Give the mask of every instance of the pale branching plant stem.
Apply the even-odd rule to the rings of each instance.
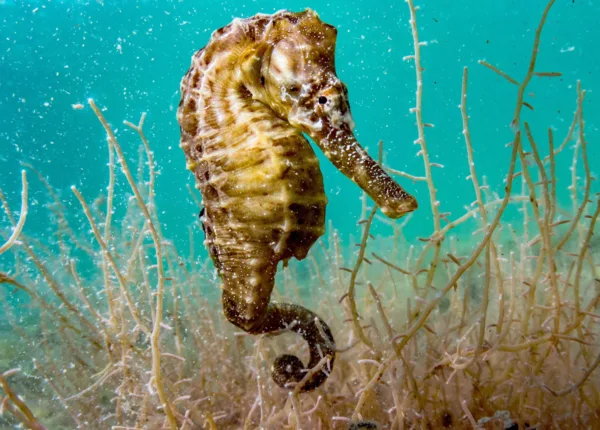
[[[371,225],[378,208],[374,206],[371,211],[364,226],[362,238],[356,263],[351,273],[347,296],[353,325],[356,336],[370,349],[375,352],[377,351],[371,339],[365,334],[360,322],[355,297],[355,289],[357,277],[363,261],[365,253]]]
[[[37,419],[31,410],[21,398],[13,391],[8,383],[7,377],[18,371],[8,371],[0,374],[0,386],[11,403],[15,406],[19,413],[24,418],[22,421],[26,426],[32,430],[47,430]]]
[[[577,269],[575,277],[575,282],[578,286],[580,280],[583,263],[583,259],[588,250],[591,239],[594,232],[595,225],[600,215],[600,199],[596,205],[596,209],[592,217],[584,243],[577,262]],[[567,395],[583,386],[583,385],[600,364],[600,353],[592,364],[588,368],[577,382],[562,390],[557,391],[552,389],[547,384],[541,384],[545,389],[555,396],[561,397]],[[579,311],[576,314],[576,323],[581,324],[582,323],[577,321],[580,317]],[[576,298],[577,303],[580,298]]]
[[[366,393],[375,386],[396,358],[396,351],[402,352],[406,346],[420,329],[425,325],[430,315],[438,306],[443,297],[450,291],[462,276],[475,262],[479,257],[481,253],[488,245],[492,235],[499,223],[503,213],[510,201],[516,160],[518,149],[520,145],[520,132],[517,132],[513,145],[510,166],[506,181],[506,190],[502,203],[490,225],[490,227],[482,240],[466,262],[460,266],[454,275],[446,285],[439,293],[435,299],[430,300],[420,312],[418,317],[407,331],[396,337],[399,342],[394,353],[388,355],[388,357],[383,361],[370,381],[361,391],[360,397],[357,408],[365,401]]]
[[[460,266],[446,286],[435,300],[431,300],[426,308],[422,310],[422,315],[411,328],[403,337],[398,347],[402,349],[419,328],[423,326],[430,314],[437,306],[442,297],[455,285],[462,276],[475,262],[481,253],[488,245],[495,230],[499,223],[504,211],[508,205],[511,196],[517,152],[517,148],[520,147],[520,133],[518,132],[513,143],[513,148],[509,170],[506,181],[505,195],[501,205],[487,231],[483,239],[467,261]],[[485,316],[480,324],[485,326]],[[487,303],[484,303],[483,309],[487,309]]]
[[[579,99],[577,99],[577,106],[571,124],[567,133],[563,141],[560,146],[548,154],[544,159],[545,163],[551,160],[551,157],[555,157],[566,148],[567,144],[571,141],[575,132],[576,128],[579,123],[580,107]],[[581,97],[585,97],[585,92],[583,92]]]
[[[94,306],[90,301],[87,293],[80,278],[76,266],[76,261],[72,257],[69,261],[69,269],[72,277],[78,290],[79,296],[81,297],[87,308],[99,325],[103,334],[105,345],[105,349],[108,359],[111,364],[114,364],[114,358],[113,343],[110,331],[104,319],[97,311]]]
[[[82,423],[78,417],[76,412],[72,411],[70,406],[69,406],[56,383],[50,378],[39,362],[35,358],[33,361],[35,369],[42,374],[46,382],[52,389],[56,395],[59,401],[76,424],[78,427],[78,429],[83,429],[84,427]]]
[[[155,180],[156,176],[153,151],[151,149],[148,141],[143,130],[143,127],[147,113],[143,112],[137,125],[125,120],[123,123],[137,132],[143,145],[144,150],[146,154],[149,172],[148,191],[148,198],[149,202],[148,204],[149,212],[156,214],[155,193]],[[157,222],[156,227],[160,234],[160,224]]]
[[[155,248],[157,264],[157,276],[156,307],[151,338],[152,366],[152,375],[151,382],[155,385],[170,427],[172,430],[177,429],[177,421],[173,412],[171,404],[166,392],[162,378],[161,371],[160,336],[163,315],[164,277],[164,270],[162,248],[162,244],[147,206],[142,197],[128,166],[122,150],[111,128],[98,108],[93,100],[89,99],[89,104],[107,132],[108,138],[114,147],[120,162],[122,169],[133,192],[140,208],[147,221]]]
[[[402,335],[398,347],[401,351],[413,337],[419,329],[424,326],[428,317],[438,304],[442,297],[452,288],[461,277],[475,262],[485,248],[489,247],[493,234],[498,226],[503,213],[511,199],[511,194],[516,158],[520,151],[521,135],[519,129],[520,119],[525,91],[534,73],[541,33],[549,11],[555,0],[550,0],[545,9],[535,34],[534,45],[527,75],[519,87],[517,96],[515,112],[511,126],[515,132],[515,138],[511,144],[513,148],[510,167],[506,182],[506,192],[501,204],[492,222],[484,230],[486,235],[466,263],[462,264],[446,286],[439,294],[437,298],[430,301],[424,309],[419,309],[418,317],[407,332]],[[490,273],[489,256],[489,250],[486,254],[486,280],[484,287],[482,305],[482,317],[480,321],[480,327],[477,347],[471,363],[476,359],[483,344],[486,325],[486,318],[489,299]],[[420,48],[416,23],[416,10],[412,0],[407,0],[411,13],[411,24],[415,46],[415,61],[417,70],[418,88],[417,95],[420,95]],[[435,190],[432,183],[428,182],[431,197],[435,198]],[[417,100],[417,126],[419,127],[420,104]],[[463,98],[466,93],[466,85],[463,85]],[[466,118],[466,111],[463,111],[463,122]],[[384,372],[386,366],[382,366],[379,372]],[[426,176],[430,178],[430,168],[428,174],[426,170]],[[441,229],[437,226],[435,235]],[[467,108],[463,107],[465,98],[460,109]],[[433,206],[433,210],[437,210],[437,206]],[[426,165],[430,165],[427,158]],[[462,77],[466,79],[466,74]],[[468,121],[466,125],[468,131]],[[441,241],[436,246],[441,245]],[[382,373],[377,378],[381,377]]]
[[[54,271],[46,266],[38,254],[34,251],[34,247],[30,245],[26,239],[22,237],[21,242],[23,243],[22,247],[26,252],[46,283],[68,311],[73,315],[94,334],[94,336],[86,335],[81,335],[93,345],[101,350],[101,343],[95,338],[95,334],[101,336],[97,326],[90,321],[82,312],[76,304],[71,300],[58,281],[54,278]],[[5,209],[10,213],[4,201]]]
[[[81,242],[77,237],[70,225],[69,222],[65,216],[65,208],[62,202],[45,177],[32,165],[26,162],[21,162],[21,165],[34,172],[38,179],[44,186],[54,202],[55,207],[50,209],[57,218],[61,229],[64,230],[75,246],[89,254],[93,253],[92,249],[86,244]]]
[[[492,238],[486,252],[485,259],[485,273],[484,288],[482,300],[482,316],[479,323],[480,325],[479,336],[476,349],[472,359],[466,367],[479,358],[478,355],[482,348],[485,334],[489,299],[491,260],[493,260],[496,274],[499,293],[499,313],[497,329],[500,333],[504,311],[503,284],[496,248]],[[460,110],[463,123],[463,133],[465,140],[470,173],[469,177],[473,184],[476,197],[476,201],[484,230],[489,227],[486,210],[481,191],[481,188],[475,167],[469,124],[469,117],[467,111],[467,96],[468,70],[465,66],[463,73]]]
[[[578,80],[577,89],[578,93],[579,129],[579,144],[581,147],[582,157],[584,165],[585,175],[585,181],[583,198],[575,215],[573,218],[568,230],[560,240],[557,246],[557,250],[561,250],[568,241],[570,237],[576,228],[583,214],[588,203],[591,187],[592,178],[587,155],[587,143],[585,137],[584,127],[583,100],[585,93],[581,88],[581,84]],[[574,199],[574,203],[576,203],[576,196]]]
[[[10,249],[14,244],[18,238],[21,233],[27,218],[28,210],[28,185],[27,178],[25,170],[22,170],[21,175],[22,182],[21,201],[21,208],[18,221],[6,243],[0,246],[0,255],[4,253]],[[8,210],[5,208],[6,211],[8,215]]]
[[[25,238],[21,238],[22,247],[27,253],[37,268],[47,284],[69,312],[77,317],[82,324],[90,329],[92,333],[99,334],[97,327],[85,317],[81,311],[67,296],[61,287],[52,276],[51,272],[43,263]],[[24,291],[38,302],[44,310],[49,310],[54,316],[58,316],[57,320],[73,331],[80,332],[75,326],[50,303],[37,293],[35,289],[29,288],[0,272],[0,283],[6,283],[11,284]],[[0,189],[0,197],[5,213],[13,225],[16,232],[18,224],[13,216],[7,200]],[[92,335],[85,334],[81,336],[97,348],[101,348],[100,342]],[[25,179],[23,195],[27,201],[27,182]],[[26,179],[25,173],[22,172],[23,177]],[[27,213],[27,203],[24,212]],[[11,247],[17,242],[13,241]]]
[[[389,322],[379,296],[370,282],[368,286],[370,292],[376,304],[377,310],[384,325],[387,335],[387,340],[391,343],[397,358],[401,360],[409,382],[409,385],[416,400],[420,411],[424,411],[425,404],[419,390],[419,388],[410,365],[404,357],[401,350],[399,350],[397,346],[393,341],[395,334],[393,329]]]
[[[468,67],[464,67],[463,72],[460,109],[463,123],[463,133],[465,140],[470,173],[469,177],[472,181],[476,197],[477,207],[479,208],[479,212],[484,228],[488,228],[489,223],[485,206],[482,195],[480,183],[477,175],[473,153],[473,149],[469,124],[469,116],[467,110]],[[502,274],[496,246],[492,238],[490,245],[491,256],[494,266],[494,270],[499,292],[499,313],[497,327],[497,332],[501,334],[504,315],[504,292]],[[489,283],[489,276],[486,275],[486,283]]]
[[[594,233],[594,229],[600,210],[600,201],[599,201],[595,212],[592,217],[588,231],[584,242],[581,247],[576,264],[576,269],[573,289],[574,287],[575,311],[575,321],[573,325],[567,328],[563,334],[565,334],[579,327],[583,320],[583,316],[595,309],[600,294],[598,294],[596,300],[593,300],[588,307],[585,314],[581,311],[580,298],[580,284],[584,261],[585,256],[588,252],[592,236]]]
[[[125,120],[123,123],[137,132],[143,145],[144,151],[146,155],[149,174],[148,185],[148,209],[151,216],[154,216],[155,227],[157,231],[159,239],[163,242],[164,241],[160,223],[158,222],[157,215],[155,197],[155,188],[156,176],[154,155],[143,129],[144,124],[146,117],[146,112],[143,112],[137,125]],[[179,311],[179,303],[177,291],[177,284],[174,278],[171,280],[172,286],[172,295],[174,302],[173,316],[175,325],[177,351],[181,355],[183,354],[182,350],[181,331],[178,315]],[[167,252],[166,256],[169,273],[174,273],[172,262]],[[182,372],[183,365],[179,366]]]
[[[543,218],[540,212],[540,206],[536,198],[535,185],[532,180],[524,153],[522,149],[520,151],[521,162],[524,176],[530,191],[530,199],[538,227],[543,239],[543,247],[545,252],[552,291],[554,296],[554,304],[556,313],[554,320],[554,335],[558,334],[560,330],[561,302],[555,265],[554,260],[554,252],[551,240],[551,236],[550,217],[551,213],[550,202],[550,195],[548,189],[548,177],[538,151],[536,143],[534,139],[528,123],[525,121],[525,129],[539,172],[542,177],[542,186],[544,197],[544,211]]]
[[[548,137],[549,155],[548,157],[550,165],[550,179],[549,177],[550,185],[550,199],[548,203],[551,206],[547,209],[549,213],[548,217],[552,224],[555,218],[557,203],[557,190],[556,167],[556,163],[554,149],[554,136],[551,128],[548,128]]]
[[[90,224],[95,237],[114,272],[116,276],[124,296],[127,302],[128,307],[132,316],[141,330],[148,335],[150,335],[150,331],[142,321],[140,317],[136,306],[131,295],[128,290],[126,279],[121,272],[114,258],[107,245],[103,239],[91,213],[90,209],[82,195],[74,185],[71,188],[79,201]]]
[[[111,226],[113,210],[113,206],[115,179],[114,149],[112,144],[109,140],[107,147],[108,147],[109,161],[108,165],[109,173],[109,183],[107,188],[106,211],[104,229],[104,242],[109,246],[111,239]],[[104,276],[105,289],[107,298],[109,314],[109,325],[112,327],[116,327],[117,321],[114,298],[114,293],[111,284],[108,257],[105,252],[102,257],[102,269]]]
[[[542,16],[535,33],[534,42],[531,56],[527,73],[525,77],[518,87],[517,100],[515,110],[511,124],[511,128],[515,131],[516,135],[512,145],[516,143],[517,139],[520,139],[520,134],[521,114],[524,103],[524,96],[526,89],[535,73],[535,68],[538,54],[541,35],[543,29],[549,12],[556,0],[550,0],[547,4],[543,12]],[[541,275],[542,264],[541,263],[545,249],[541,250],[538,260],[536,279]],[[528,309],[522,325],[525,333],[528,331],[528,321],[531,310],[531,306]],[[490,67],[486,62],[485,66],[495,71],[505,78],[508,76],[495,67]],[[536,281],[534,281],[529,296],[531,305],[531,300],[534,298]],[[525,225],[524,232],[527,233],[527,208],[525,207],[523,212]],[[508,79],[512,82],[514,80]]]
[[[128,331],[128,326],[124,308],[123,292],[121,290],[121,298],[119,301],[119,316],[121,320],[120,344],[121,348],[121,360],[119,364],[122,368],[122,381],[116,391],[117,395],[116,401],[115,412],[117,423],[121,425],[123,424],[123,404],[127,402],[127,387],[130,383],[131,375],[130,369],[128,367],[128,347],[127,345],[129,341],[127,333]]]
[[[355,290],[357,277],[365,257],[368,240],[370,236],[370,229],[378,208],[374,205],[369,214],[366,220],[359,221],[359,223],[364,224],[361,242],[359,246],[359,250],[354,268],[352,269],[349,284],[347,295],[348,301],[350,308],[352,322],[356,336],[370,349],[378,355],[380,354],[371,340],[365,333],[360,323],[355,296]],[[378,161],[381,166],[383,160],[383,144],[380,140],[378,150]],[[366,207],[363,208],[363,215],[367,212]]]
[[[163,236],[158,218],[155,197],[155,188],[156,176],[154,155],[143,129],[144,124],[146,117],[146,112],[143,112],[137,125],[125,120],[123,123],[137,132],[143,145],[144,151],[146,155],[149,174],[148,184],[148,209],[151,216],[154,216],[155,227],[157,231],[159,239],[164,242]],[[173,315],[175,327],[176,341],[176,347],[179,355],[183,355],[183,347],[181,337],[181,327],[179,319],[179,301],[177,291],[177,284],[175,278],[171,278],[173,303]],[[167,264],[170,273],[175,273],[173,269],[173,265],[168,253],[166,253]],[[180,372],[183,372],[183,363],[179,366]]]
[[[441,219],[439,209],[439,202],[437,199],[437,192],[432,175],[432,165],[427,147],[424,130],[425,126],[422,115],[423,81],[423,69],[421,65],[421,49],[422,43],[419,38],[417,22],[417,9],[414,4],[414,0],[406,0],[408,4],[410,13],[410,24],[412,32],[414,50],[414,54],[407,58],[414,60],[415,71],[416,75],[416,105],[410,110],[415,113],[416,124],[419,136],[416,142],[421,146],[420,154],[423,159],[425,172],[425,176],[428,187],[432,214],[434,231],[432,237],[435,241],[434,255],[429,269],[425,283],[425,288],[428,288],[432,282],[438,265],[443,237],[440,237],[439,233],[441,226]]]
[[[555,2],[555,0],[550,0],[544,10],[539,24],[536,30],[534,40],[534,44],[527,74],[519,86],[517,98],[518,102],[515,111],[511,125],[515,130],[519,129],[521,112],[524,105],[523,102],[526,89],[535,73],[535,69],[541,36],[542,31],[545,25],[548,14],[550,10]]]

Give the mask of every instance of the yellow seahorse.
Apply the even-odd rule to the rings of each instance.
[[[315,242],[325,232],[325,210],[327,201],[318,160],[303,132],[310,136],[334,165],[363,189],[388,217],[397,218],[418,208],[416,200],[391,179],[363,149],[354,137],[347,88],[336,75],[334,63],[336,29],[320,20],[313,10],[297,13],[281,11],[272,15],[259,14],[247,19],[235,19],[231,24],[214,32],[207,46],[194,54],[191,67],[181,82],[182,96],[178,114],[181,131],[181,146],[185,153],[188,167],[195,175],[205,208],[201,217],[206,237],[205,241],[223,284],[222,302],[225,315],[230,322],[249,333],[258,334],[291,329],[303,337],[309,344],[310,358],[307,368],[312,369],[323,357],[330,356],[329,366],[313,374],[302,386],[303,391],[313,390],[325,381],[334,361],[335,344],[329,327],[314,313],[297,305],[269,302],[279,261],[286,261],[292,257],[302,260]],[[284,355],[277,358],[273,366],[273,380],[283,388],[298,382],[307,374],[303,363],[296,356]]]

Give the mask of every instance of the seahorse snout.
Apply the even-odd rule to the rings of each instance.
[[[385,215],[391,218],[398,218],[417,209],[417,201],[387,174],[367,153],[360,145],[353,134],[354,124],[351,112],[347,88],[336,75],[333,58],[333,44],[328,48],[322,44],[298,44],[297,42],[285,41],[278,44],[273,50],[270,58],[266,82],[268,102],[273,110],[291,125],[309,135],[321,149],[334,166],[360,186],[376,203]]]
[[[349,126],[343,124],[340,128],[330,124],[309,134],[336,168],[353,181],[372,198],[386,216],[393,218],[399,218],[417,209],[418,205],[416,199],[406,191],[386,173],[378,163],[374,161],[358,142]]]

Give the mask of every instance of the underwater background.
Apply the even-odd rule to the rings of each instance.
[[[144,128],[156,161],[155,201],[162,234],[184,255],[194,255],[195,261],[185,263],[199,272],[207,257],[198,220],[199,206],[193,197],[194,177],[185,167],[176,114],[180,96],[179,83],[189,67],[192,55],[207,43],[212,32],[236,19],[285,9],[296,11],[313,8],[324,22],[337,27],[336,72],[348,88],[357,139],[375,159],[379,140],[384,142],[385,166],[417,176],[424,176],[415,127],[415,64],[402,58],[414,52],[408,8],[404,0],[268,1],[159,0],[151,1],[34,1],[0,0],[0,188],[16,212],[20,200],[22,163],[33,166],[49,182],[64,207],[64,214],[94,251],[98,248],[71,187],[75,185],[89,203],[106,192],[108,179],[106,134],[86,101],[93,98],[113,128],[134,172],[141,154],[138,133],[121,123],[124,119],[136,124],[143,112],[147,113]],[[517,87],[478,62],[484,59],[520,82],[529,66],[534,34],[547,0],[418,0],[418,26],[422,48],[424,120],[435,127],[425,129],[431,162],[444,166],[432,168],[440,210],[454,220],[475,206],[460,112],[462,68],[469,67],[468,111],[478,178],[502,197],[515,131],[511,128]],[[561,73],[556,77],[535,77],[526,89],[522,121],[529,121],[543,158],[548,152],[546,137],[548,126],[554,131],[557,146],[568,132],[577,106],[577,84],[580,80],[585,96],[585,129],[590,173],[600,175],[600,48],[600,2],[592,0],[556,0],[545,25],[535,71]],[[321,164],[328,199],[327,226],[338,230],[344,249],[340,252],[352,262],[363,229],[357,222],[366,216],[361,190],[332,166],[314,144]],[[39,317],[22,295],[6,290],[4,307],[0,308],[0,372],[20,363],[32,373],[30,356],[13,346],[18,337],[4,312],[10,308],[25,330],[38,331]],[[42,254],[54,252],[57,241],[53,215],[48,215],[53,199],[29,169],[29,211],[23,233]],[[427,184],[397,176],[393,177],[418,200],[419,208],[406,223],[401,233],[411,245],[431,235],[433,220]],[[580,160],[572,172],[574,145],[570,144],[556,161],[557,200],[567,209],[574,209],[573,194],[581,200],[584,189],[569,189],[574,175],[583,186],[584,166]],[[291,273],[279,274],[278,285],[298,283],[300,291],[295,301],[319,302],[325,287],[310,289],[315,277],[307,260],[297,264]],[[223,334],[222,345],[229,345],[232,327],[221,321],[220,289],[210,265],[207,280],[198,291]],[[132,199],[130,187],[117,166],[114,220],[129,220]],[[369,230],[379,240],[368,251],[390,256],[390,238],[398,231],[377,217]],[[466,223],[453,229],[458,250],[470,250],[481,242],[481,231]],[[0,274],[19,275],[17,268],[31,263],[21,250],[0,255]],[[81,261],[82,282],[96,292],[102,287],[98,261]],[[450,307],[470,296],[474,307],[482,302],[469,280],[463,280]],[[505,211],[503,222],[514,223],[515,236],[519,238],[524,209],[512,204]],[[598,289],[598,268],[592,263],[583,266],[582,282],[591,282],[582,297]],[[125,232],[114,241],[123,257],[134,238]],[[8,218],[0,209],[0,246],[11,232]],[[43,382],[38,373],[18,386],[35,393]],[[397,304],[389,318],[401,324],[405,301],[394,294]],[[51,271],[64,279],[63,254],[48,262]],[[592,212],[588,207],[576,232],[581,245]],[[515,248],[524,246],[503,230],[494,238]],[[380,280],[378,268],[363,269],[358,280]],[[51,294],[39,275],[31,275],[41,292]],[[346,278],[336,284],[335,303],[347,286]],[[54,414],[41,399],[35,414]],[[193,372],[202,367],[187,356],[186,371]],[[0,417],[0,429],[16,428],[13,421]],[[336,339],[349,337],[339,326],[348,320],[336,322]],[[392,299],[387,277],[379,293]],[[240,407],[246,415],[254,400],[242,399]],[[189,428],[241,428],[234,425],[211,427],[205,415],[205,426]],[[590,203],[599,190],[597,181],[592,181]],[[415,362],[425,356],[414,341]],[[381,360],[362,351],[356,355],[365,360]],[[39,397],[56,399],[46,386]],[[534,270],[519,262],[526,279]],[[513,194],[528,194],[520,181]],[[102,405],[112,402],[107,394],[96,401]],[[140,312],[151,321],[151,305]],[[168,333],[162,342],[174,352]],[[321,262],[326,260],[316,248],[312,254]],[[158,419],[144,428],[161,428]],[[247,344],[243,353],[251,356],[255,351]],[[60,429],[73,428],[62,418]],[[220,378],[230,373],[213,368]],[[401,262],[402,267],[407,249],[400,249]],[[524,340],[515,332],[513,345]],[[196,239],[190,250],[190,228]],[[376,309],[367,297],[366,309]],[[97,423],[88,428],[109,428]],[[343,389],[332,383],[330,391]],[[310,424],[290,428],[315,428]],[[535,323],[543,328],[544,317]],[[532,245],[536,259],[540,250]],[[441,316],[435,324],[445,326]],[[543,297],[538,302],[551,306]],[[193,281],[184,288],[195,288]]]
[[[199,211],[186,187],[194,184],[179,146],[179,129],[175,116],[180,97],[179,82],[190,65],[192,54],[206,44],[212,31],[228,24],[234,18],[286,9],[297,11],[312,7],[324,21],[339,28],[336,58],[338,75],[347,84],[358,140],[375,156],[379,139],[383,141],[389,167],[422,176],[422,164],[413,141],[418,137],[410,109],[414,104],[414,66],[402,60],[412,50],[407,9],[403,1],[99,1],[28,1],[4,0],[0,4],[0,185],[10,199],[20,194],[19,161],[31,162],[68,201],[73,201],[69,187],[76,184],[85,195],[96,195],[107,182],[106,153],[103,130],[96,127],[94,115],[88,110],[74,110],[71,106],[93,97],[116,125],[124,119],[136,122],[141,112],[148,112],[146,127],[160,172],[156,185],[157,202],[166,234],[181,246],[187,242],[187,226],[194,222]],[[459,109],[462,68],[470,67],[469,105],[478,172],[487,177],[492,190],[501,189],[504,172],[510,153],[505,146],[512,138],[511,124],[515,87],[477,63],[481,59],[502,67],[503,71],[519,79],[527,66],[542,0],[460,1],[430,0],[419,3],[421,40],[428,43],[423,49],[425,121],[436,126],[426,131],[432,161],[444,165],[444,170],[435,169],[441,211],[459,214],[472,199]],[[556,3],[546,25],[538,69],[563,73],[556,81],[534,80],[526,98],[536,110],[525,112],[526,118],[535,117],[533,133],[543,135],[550,125],[559,137],[566,133],[576,106],[576,80],[581,80],[591,106],[595,106],[600,85],[600,57],[598,53],[600,4],[591,0],[563,0]],[[360,190],[332,166],[318,150],[328,197],[327,217],[343,234],[355,230],[360,210]],[[420,206],[405,234],[424,237],[432,223],[426,185],[399,178],[399,182],[417,197]],[[600,109],[591,108],[585,115],[593,169],[597,165]],[[27,226],[29,232],[45,230],[45,211],[33,206]],[[117,135],[135,139],[135,133],[118,125]],[[42,204],[44,189],[32,189],[32,196]],[[125,146],[126,153],[136,157],[137,143]],[[556,169],[565,176],[563,192],[569,182],[569,169]]]

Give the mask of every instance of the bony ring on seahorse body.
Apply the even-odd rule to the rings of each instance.
[[[327,201],[318,160],[303,132],[311,137],[334,165],[368,194],[388,217],[398,218],[417,208],[416,200],[386,174],[358,143],[354,135],[347,88],[336,75],[334,63],[336,28],[322,22],[311,9],[298,13],[283,11],[270,15],[260,14],[247,19],[237,19],[227,26],[214,32],[207,46],[194,55],[191,67],[181,82],[182,97],[177,116],[181,127],[181,146],[185,153],[188,169],[194,173],[205,207],[201,219],[206,237],[205,243],[223,282],[223,310],[230,322],[251,334],[272,333],[290,328],[304,338],[309,346],[310,360],[306,368],[297,357],[286,355],[277,358],[273,367],[273,379],[282,387],[297,382],[324,357],[332,357],[327,367],[313,373],[300,389],[307,392],[322,384],[333,367],[336,347],[328,325],[311,311],[297,305],[269,302],[278,264],[293,257],[301,261],[315,242],[325,232],[325,210]]]

